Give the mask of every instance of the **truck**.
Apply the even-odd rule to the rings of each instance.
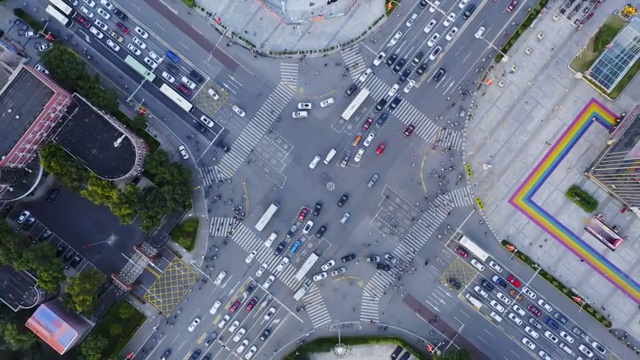
[[[521,295],[520,293],[518,297],[518,291],[514,290],[516,289],[511,289],[509,293],[511,296],[515,298],[515,300],[519,302],[522,301],[523,297],[522,293]]]
[[[481,309],[483,305],[482,302],[473,296],[469,294],[466,294],[465,296],[468,301],[473,305],[473,307],[479,310]]]

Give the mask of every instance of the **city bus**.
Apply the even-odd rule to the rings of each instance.
[[[166,96],[186,112],[191,112],[194,107],[190,102],[181,95],[166,84],[164,84],[158,89]]]
[[[137,73],[146,78],[147,81],[153,81],[156,77],[152,70],[150,70],[130,55],[129,55],[125,58],[124,62],[137,72]]]
[[[488,259],[489,255],[477,245],[465,236],[462,236],[459,241],[459,244],[468,250],[479,259],[484,262]]]
[[[470,303],[478,310],[480,310],[481,309],[483,305],[482,302],[481,302],[473,296],[469,294],[466,294],[465,296]]]
[[[369,96],[370,92],[367,88],[363,88],[357,96],[345,110],[340,117],[346,121],[348,121],[362,104],[363,104],[367,97]]]
[[[58,10],[54,7],[50,5],[49,4],[46,8],[46,12],[52,17],[66,27],[71,27],[72,23],[69,18],[68,18]]]
[[[265,227],[272,218],[278,209],[280,205],[276,202],[272,202],[272,203],[259,220],[255,226],[255,229],[259,231],[263,231]]]
[[[76,14],[76,12],[70,5],[66,3],[62,0],[49,0],[49,2],[63,14],[68,17],[71,18]]]
[[[319,258],[319,256],[314,253],[312,253],[295,275],[295,277],[298,281],[302,280]]]
[[[297,290],[293,297],[295,301],[298,301],[306,294],[313,284],[313,282],[311,280],[307,279],[300,289]]]

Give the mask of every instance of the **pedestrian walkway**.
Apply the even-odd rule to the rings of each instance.
[[[453,207],[459,207],[472,206],[475,204],[473,196],[471,192],[470,186],[467,186],[455,189],[443,195],[452,203]]]
[[[234,223],[235,218],[227,217],[212,217],[210,220],[210,231],[211,235],[224,237],[225,236],[229,236],[231,233],[235,224]]]
[[[363,291],[361,303],[361,307],[360,322],[372,322],[379,323],[379,301],[377,297],[371,296],[367,291]]]
[[[331,318],[326,306],[317,286],[314,284],[308,292],[302,299],[306,311],[310,318],[314,329],[328,324],[331,322]]]
[[[280,62],[281,83],[289,87],[293,92],[297,91],[298,74],[299,66],[297,63],[288,63]]]
[[[366,64],[364,59],[361,54],[358,46],[357,45],[341,51],[341,55],[353,81],[355,81],[366,68]]]
[[[383,98],[387,98],[387,95],[392,86],[387,84],[373,73],[365,82],[360,85],[361,89],[365,87],[370,91],[370,97],[376,102]]]
[[[218,164],[214,166],[213,173],[215,181],[230,179],[235,173],[245,162],[251,152],[268,130],[293,97],[295,90],[291,86],[291,81],[285,84],[283,80],[272,92],[252,119],[233,144],[230,151],[224,155]]]
[[[218,181],[219,177],[216,175],[216,171],[215,166],[209,166],[207,167],[201,167],[197,168],[201,178],[203,182],[203,186],[205,187],[210,185]]]

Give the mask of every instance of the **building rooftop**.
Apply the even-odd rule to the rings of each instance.
[[[0,133],[0,156],[7,155],[14,147],[17,142],[45,109],[45,107],[54,95],[54,91],[48,87],[39,79],[28,71],[18,71],[9,84],[0,95]]]
[[[106,179],[118,179],[128,174],[135,165],[136,151],[131,139],[109,122],[102,113],[96,110],[81,98],[74,96],[77,107],[55,137],[55,141],[84,164],[88,168],[99,176]]]
[[[40,306],[27,321],[25,326],[35,333],[39,337],[60,354],[63,354],[76,344],[84,335],[89,330],[90,326],[79,314],[67,312],[58,300],[53,300]]]
[[[14,311],[30,308],[36,305],[43,295],[36,287],[37,282],[29,273],[22,271],[17,271],[9,266],[0,266],[0,300]]]

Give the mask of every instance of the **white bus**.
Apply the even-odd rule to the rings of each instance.
[[[68,4],[62,0],[49,0],[50,3],[62,13],[66,16],[68,17],[72,17],[75,15],[76,11]]]
[[[466,294],[465,296],[468,301],[478,310],[483,306],[482,302],[481,302],[473,296],[469,294]]]
[[[181,108],[187,112],[191,112],[194,106],[186,99],[166,84],[164,84],[160,87],[160,91]]]
[[[48,5],[46,9],[46,12],[52,17],[62,24],[62,25],[69,28],[72,23],[68,18],[54,7],[50,5]]]
[[[312,266],[316,263],[319,258],[315,253],[312,253],[295,275],[295,278],[299,281],[303,279],[306,274],[308,273]]]
[[[299,301],[308,291],[313,284],[313,283],[311,280],[307,279],[300,289],[294,294],[294,300]]]
[[[367,88],[363,88],[360,92],[342,114],[341,116],[346,122],[350,119],[357,110],[364,102],[370,93],[370,92]]]
[[[489,258],[489,254],[487,253],[483,250],[477,245],[465,236],[462,236],[459,241],[460,245],[467,249],[468,250],[479,259],[484,262]]]
[[[272,202],[272,203],[259,220],[255,226],[255,229],[259,231],[263,231],[265,227],[279,208],[279,204],[276,202]]]

